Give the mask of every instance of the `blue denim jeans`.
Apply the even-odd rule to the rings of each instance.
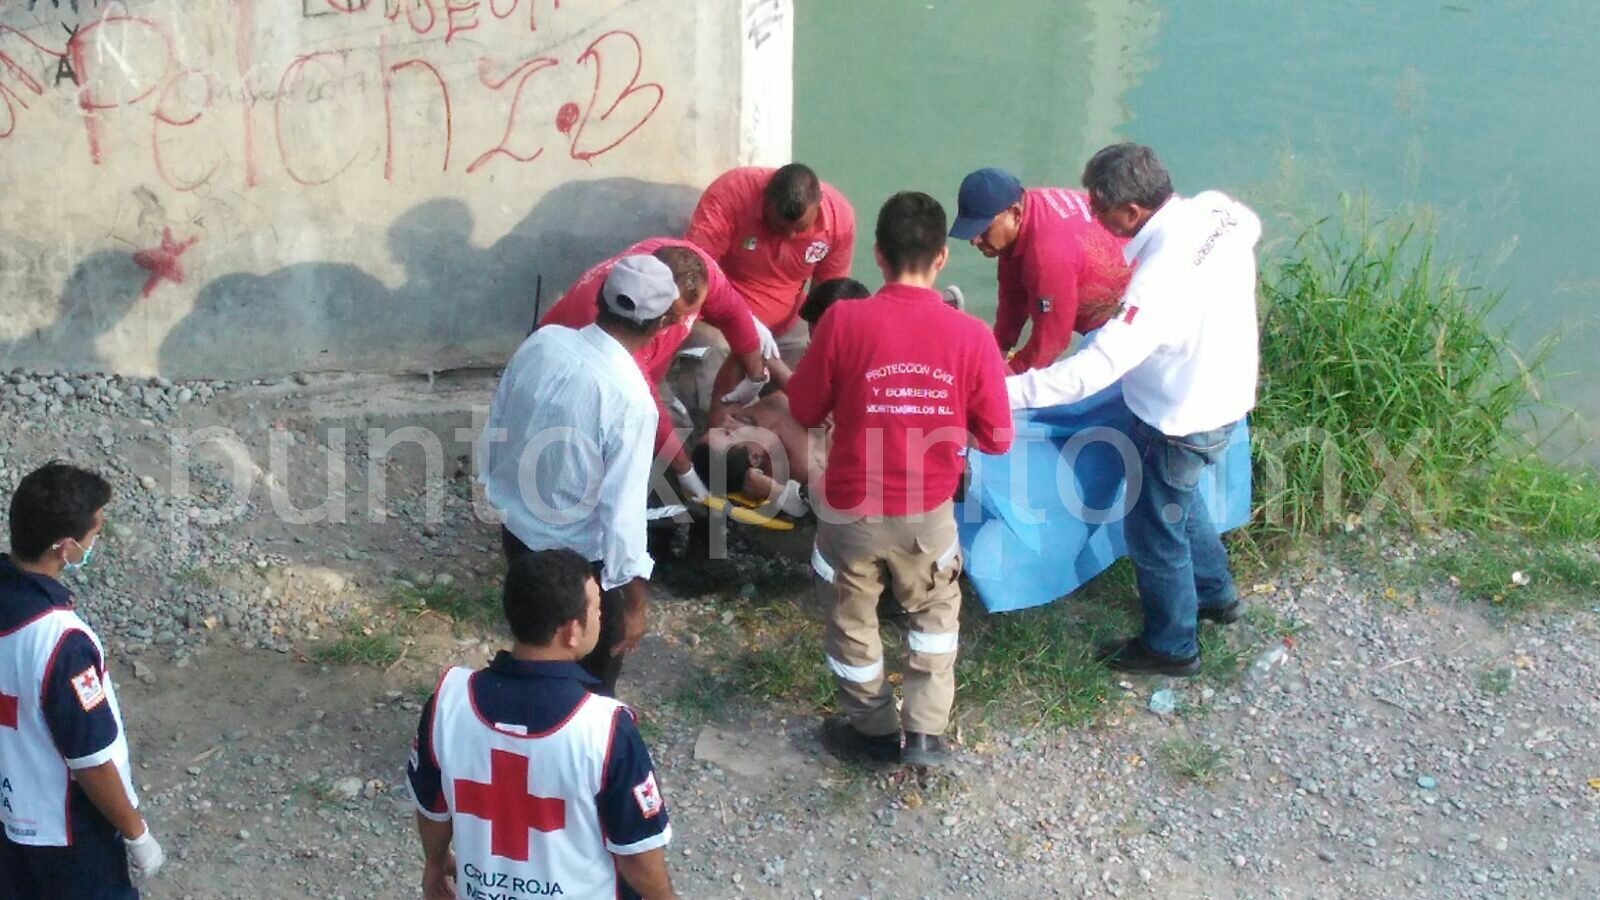
[[[1136,418],[1130,436],[1142,462],[1142,487],[1126,513],[1124,529],[1129,556],[1135,568],[1144,621],[1141,639],[1147,649],[1172,657],[1187,658],[1197,654],[1197,609],[1225,606],[1237,600],[1225,548],[1199,494],[1198,485],[1206,469],[1224,456],[1233,425],[1180,437],[1167,436]]]

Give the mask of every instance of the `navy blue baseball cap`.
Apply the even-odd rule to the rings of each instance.
[[[1021,198],[1024,189],[1016,177],[998,168],[983,168],[969,174],[963,180],[959,190],[957,216],[948,235],[953,239],[970,240],[985,231],[994,217]]]

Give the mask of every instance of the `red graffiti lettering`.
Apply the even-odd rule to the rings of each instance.
[[[558,111],[556,122],[557,130],[564,135],[570,134],[572,128],[577,122],[581,114],[580,109],[577,104],[569,102],[562,105]]]
[[[537,0],[529,0],[529,20],[530,30],[535,32],[538,30],[537,15]],[[560,0],[553,0],[552,10],[560,10]]]
[[[572,139],[571,155],[573,159],[586,161],[610,151],[636,133],[660,106],[664,98],[664,87],[654,82],[639,83],[643,58],[642,46],[636,36],[625,30],[614,30],[598,36],[578,58],[579,65],[592,58],[595,68],[594,92]],[[643,103],[632,103],[617,120],[621,122],[634,121],[631,126],[608,144],[592,150],[582,148],[583,138],[601,96],[604,72],[601,44],[609,40],[625,54],[631,52],[634,72],[628,82],[599,116],[599,122],[607,122],[631,96],[654,92],[654,101],[640,115]]]
[[[542,156],[543,146],[529,155],[519,155],[508,148],[507,144],[516,125],[518,109],[523,91],[529,79],[540,70],[558,65],[556,60],[539,56],[520,65],[504,78],[497,81],[492,80],[489,74],[490,61],[486,58],[480,60],[480,79],[486,87],[497,92],[518,75],[522,75],[513,94],[505,130],[498,145],[477,158],[466,170],[468,174],[473,173],[497,155],[504,155],[518,162],[530,162]]]
[[[382,68],[382,80],[386,133],[386,144],[384,178],[392,181],[394,172],[394,129],[391,94],[392,76],[408,68],[416,68],[432,76],[438,83],[444,104],[445,134],[444,162],[441,171],[448,171],[453,143],[453,120],[450,94],[446,81],[437,67],[422,59],[410,59],[388,66],[384,57],[385,43],[380,39],[379,52],[379,61]]]
[[[165,228],[159,247],[136,252],[133,256],[134,263],[150,273],[140,296],[148,298],[164,279],[180,285],[187,277],[180,259],[183,253],[198,241],[198,236],[193,236],[180,244],[174,240],[170,228]]]
[[[149,20],[120,15],[104,15],[99,19],[85,25],[73,33],[65,48],[80,87],[78,103],[83,116],[91,160],[96,166],[102,161],[100,111],[138,103],[155,93],[165,81],[174,56],[171,39],[159,26]],[[108,62],[118,65],[122,82],[137,85],[132,77],[127,51],[128,30],[132,25],[148,29],[160,40],[165,54],[161,73],[146,90],[134,97],[112,100],[97,97],[94,90],[95,76],[105,69]],[[111,24],[124,24],[120,47],[108,40],[102,29]],[[96,66],[90,66],[90,56],[86,51],[91,35],[94,39]]]
[[[253,64],[253,51],[250,38],[254,28],[253,0],[237,0],[238,18],[235,37],[235,56],[241,83],[248,85]],[[258,184],[258,176],[255,155],[254,126],[254,111],[255,101],[246,93],[246,98],[241,104],[243,123],[243,158],[246,190]]]
[[[286,172],[295,181],[303,186],[314,186],[328,183],[339,177],[355,163],[359,153],[354,151],[346,163],[324,179],[308,179],[297,173],[290,159],[285,136],[285,128],[283,120],[283,106],[291,91],[298,85],[304,69],[310,63],[324,59],[341,57],[341,53],[334,51],[320,51],[298,57],[285,71],[279,83],[277,94],[274,100],[274,119],[279,153]]]
[[[189,192],[209,182],[221,165],[221,160],[215,161],[200,179],[193,181],[181,181],[168,171],[162,152],[162,127],[185,128],[194,125],[213,104],[215,94],[212,80],[199,70],[191,69],[179,73],[168,80],[162,88],[152,115],[151,140],[154,165],[158,174],[167,185],[180,192]],[[167,103],[172,97],[173,90],[192,78],[203,79],[206,91],[204,100],[193,114],[184,120],[176,118],[166,112]]]
[[[390,22],[395,22],[403,11],[410,27],[417,35],[426,35],[437,25],[438,15],[434,7],[434,0],[388,0],[389,6],[385,15]],[[419,26],[415,10],[419,7],[426,9],[428,17],[426,26]]]
[[[510,5],[504,13],[500,12],[499,7],[495,0],[489,0],[489,6],[491,14],[497,19],[504,20],[514,13],[519,3],[519,0],[510,0]]]
[[[371,5],[371,0],[326,0],[327,5],[334,11],[346,14],[353,14],[366,10]]]
[[[4,131],[0,131],[0,139],[8,138],[14,131],[17,123],[17,105],[26,110],[30,108],[26,100],[14,89],[0,81],[0,104],[4,105],[6,114]],[[21,82],[23,87],[36,96],[44,96],[44,87],[27,69],[4,52],[0,52],[0,68],[11,73]],[[60,59],[64,54],[56,52],[39,44],[26,34],[8,26],[0,26],[0,39],[9,34],[16,35],[43,54]]]
[[[480,24],[475,14],[480,5],[477,0],[461,5],[456,4],[446,0],[446,6],[447,30],[444,42],[447,46],[456,34],[476,30]],[[462,16],[461,21],[457,19],[458,13]]]

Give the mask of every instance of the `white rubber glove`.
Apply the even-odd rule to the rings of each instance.
[[[154,876],[164,864],[165,853],[147,825],[143,834],[135,840],[124,839],[129,856],[130,873],[136,878],[147,879]]]
[[[724,403],[747,406],[759,399],[761,392],[769,382],[770,376],[764,378],[758,381],[752,379],[747,375],[733,390],[724,395],[720,400]]]
[[[801,484],[791,479],[786,485],[781,495],[775,502],[783,513],[795,518],[799,518],[805,515],[810,509],[801,491]]]
[[[678,483],[687,500],[691,503],[701,503],[711,495],[709,491],[697,473],[692,469],[678,475]]]
[[[751,317],[759,338],[761,355],[765,359],[776,359],[780,357],[780,351],[777,343],[770,329],[756,317]]]
[[[943,291],[942,295],[945,303],[957,310],[964,310],[964,296],[961,290],[958,286],[952,285],[946,287]]]

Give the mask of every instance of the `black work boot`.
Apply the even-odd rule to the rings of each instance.
[[[1199,654],[1186,658],[1172,657],[1147,649],[1139,638],[1136,637],[1100,647],[1096,658],[1115,671],[1136,674],[1164,675],[1176,677],[1193,677],[1202,671]]]
[[[869,765],[898,764],[901,758],[900,736],[898,732],[880,736],[866,735],[854,727],[845,716],[827,718],[823,724],[821,739],[824,747],[830,754],[843,761]]]
[[[933,735],[911,732],[906,732],[905,746],[902,752],[902,759],[906,764],[936,768],[948,766],[953,759],[947,740],[941,735]]]
[[[1224,606],[1200,607],[1197,612],[1198,619],[1209,621],[1223,625],[1233,624],[1241,620],[1244,615],[1244,604],[1240,601],[1236,600]]]

